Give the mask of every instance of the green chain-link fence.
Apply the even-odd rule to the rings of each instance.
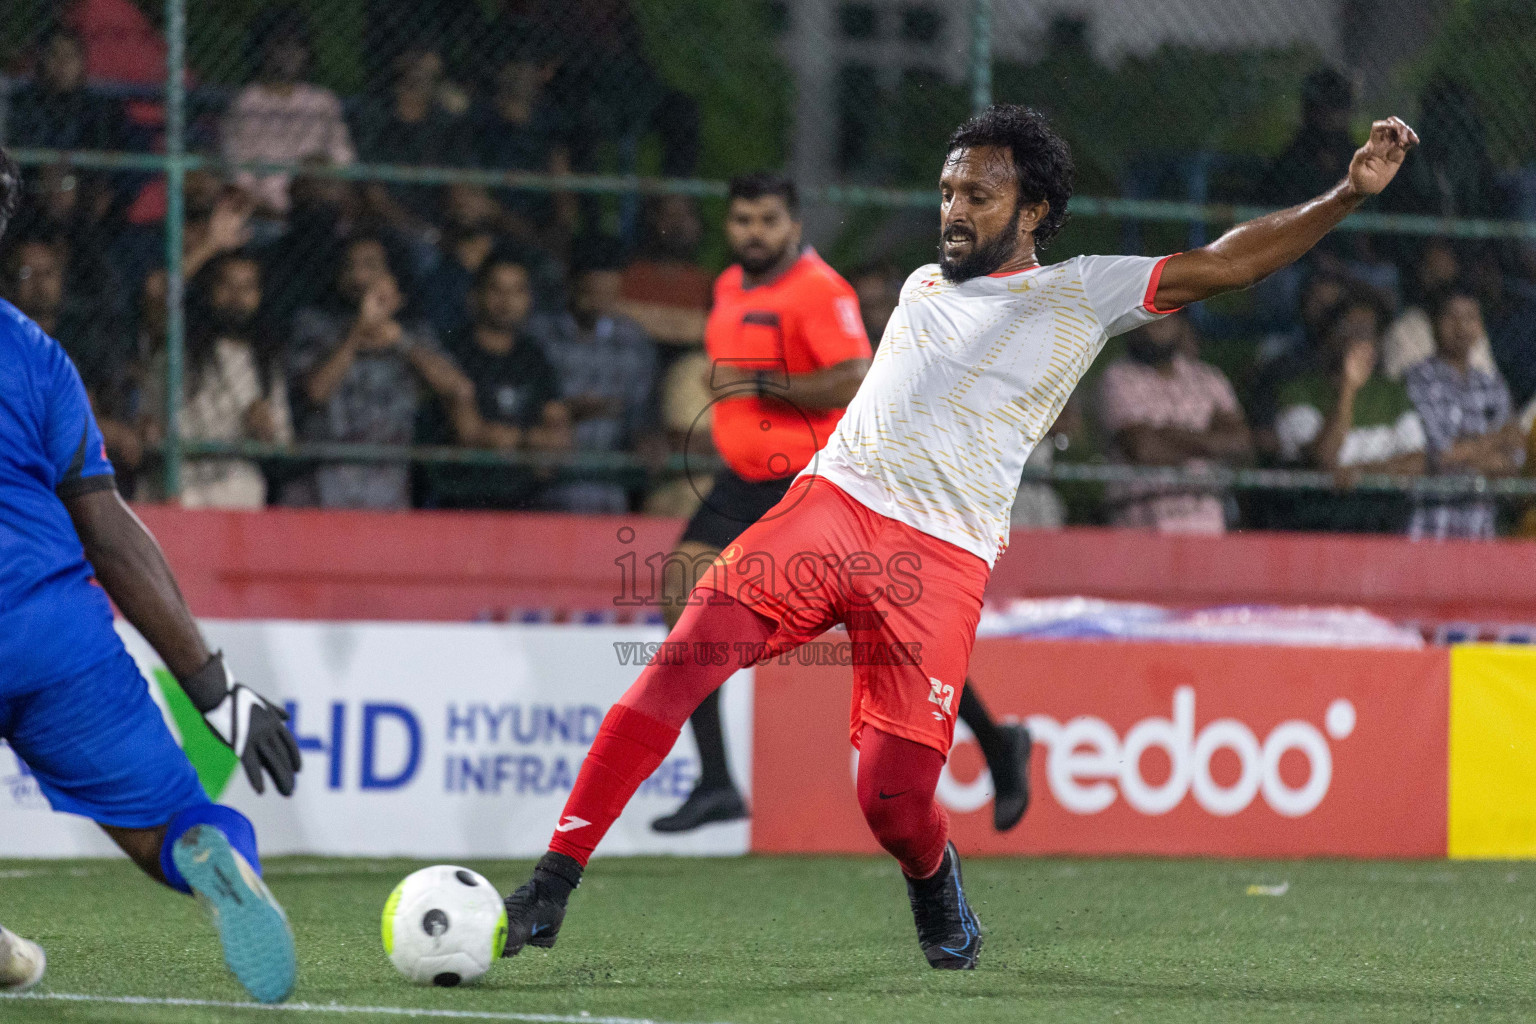
[[[515,252],[532,272],[535,310],[565,303],[567,271],[603,246],[720,268],[728,259],[717,229],[727,177],[762,166],[787,167],[807,191],[807,233],[835,265],[909,268],[931,258],[936,163],[953,125],[991,97],[1046,109],[1074,147],[1080,192],[1052,259],[1085,251],[1172,251],[1202,243],[1227,223],[1309,194],[1375,114],[1404,113],[1427,140],[1386,198],[1347,222],[1347,239],[1326,254],[1396,302],[1412,298],[1405,278],[1427,238],[1452,239],[1464,265],[1491,260],[1521,289],[1536,276],[1536,6],[1516,0],[1211,1],[1139,4],[908,0],[293,0],[12,1],[0,15],[1,139],[29,167],[31,201],[6,252],[6,294],[53,255],[64,280],[55,327],[90,383],[119,462],[142,464],[146,495],[178,492],[185,459],[259,458],[275,496],[311,462],[340,459],[439,466],[469,462],[639,483],[666,470],[665,452],[537,456],[509,449],[459,450],[443,417],[418,416],[407,434],[316,427],[295,391],[295,341],[346,301],[349,249],[361,234],[377,240],[413,315],[440,337],[453,334],[475,268],[490,248]],[[218,437],[203,428],[223,410],[184,406],[187,375],[207,372],[209,322],[199,274],[233,250],[256,254],[266,352],[257,353],[256,378],[289,383],[287,414]],[[1297,282],[1283,283],[1195,312],[1211,354],[1243,385],[1257,340],[1284,330]],[[1522,480],[1434,482],[1368,478],[1361,487],[1535,494]],[[1248,470],[1221,480],[1237,489],[1328,488],[1319,475]],[[1111,482],[1125,467],[1061,463],[1043,474],[1073,486]]]

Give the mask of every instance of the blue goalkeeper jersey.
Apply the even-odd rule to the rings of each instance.
[[[0,698],[38,689],[73,676],[121,650],[112,626],[111,605],[95,578],[62,498],[114,486],[112,467],[80,377],[61,346],[12,305],[0,299]]]

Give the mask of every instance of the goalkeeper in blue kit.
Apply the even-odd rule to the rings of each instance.
[[[150,878],[199,898],[216,925],[228,966],[251,995],[264,1002],[281,1001],[292,991],[296,970],[293,939],[285,914],[262,883],[253,826],[239,811],[209,801],[192,766],[177,745],[134,662],[114,630],[111,600],[155,649],[218,737],[236,753],[258,794],[269,777],[281,795],[291,794],[301,757],[282,710],[233,680],[221,657],[207,648],[155,540],[122,501],[79,375],[60,346],[12,305],[0,299],[0,735],[27,766],[54,809],[93,819]],[[0,927],[0,991],[26,989],[42,978],[45,957],[40,947]],[[0,149],[0,235],[17,206],[22,189],[16,164]]]

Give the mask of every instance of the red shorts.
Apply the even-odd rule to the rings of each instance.
[[[697,588],[726,594],[779,624],[757,661],[763,661],[822,637],[813,657],[819,663],[852,665],[854,682],[850,728],[855,745],[863,724],[934,748],[947,757],[990,569],[983,560],[965,550],[866,508],[825,478],[810,476],[796,481],[779,504],[723,550]],[[838,623],[846,626],[846,635],[821,636]]]

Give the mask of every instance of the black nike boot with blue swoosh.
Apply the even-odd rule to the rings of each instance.
[[[553,948],[563,921],[570,892],[580,884],[583,867],[571,857],[550,851],[539,862],[530,881],[505,898],[507,914],[507,936],[502,957],[516,956],[525,945],[543,948]]]
[[[947,845],[938,873],[927,879],[906,878],[910,903],[914,916],[920,945],[932,968],[950,970],[970,970],[976,967],[982,942],[980,925],[966,898],[963,888],[960,859],[952,841]]]

